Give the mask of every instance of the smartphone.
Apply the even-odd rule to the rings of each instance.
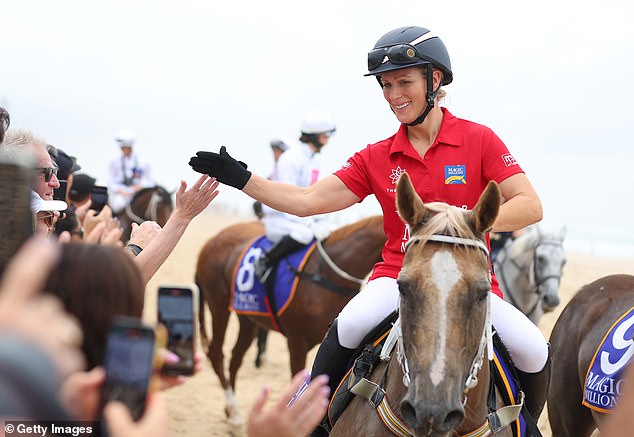
[[[115,317],[109,328],[104,363],[106,378],[102,392],[102,407],[108,402],[115,400],[123,402],[129,409],[134,420],[138,420],[143,416],[145,408],[147,395],[153,373],[153,368],[155,345],[155,333],[154,329],[143,324],[140,319],[127,317]]]
[[[92,203],[91,208],[99,213],[108,202],[108,196],[107,187],[103,186],[99,186],[95,185],[91,194]]]
[[[59,200],[66,201],[67,185],[67,181],[65,180],[59,180],[60,186],[59,188],[55,188],[54,190],[53,197],[54,200]]]
[[[195,339],[194,332],[194,307],[193,290],[189,287],[163,286],[158,289],[157,308],[158,312],[157,321],[165,326],[167,330],[167,349],[179,356],[179,362],[174,364],[165,363],[162,368],[161,373],[171,375],[192,375],[194,371],[194,343]]]

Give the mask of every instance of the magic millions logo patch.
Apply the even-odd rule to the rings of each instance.
[[[452,166],[445,166],[444,169],[445,180],[445,184],[466,184],[466,165],[454,165]]]

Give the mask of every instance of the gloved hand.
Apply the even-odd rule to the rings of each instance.
[[[251,176],[251,172],[247,170],[247,164],[241,161],[237,161],[228,154],[225,146],[221,146],[219,153],[200,151],[196,153],[196,156],[190,159],[189,164],[196,171],[214,177],[222,183],[236,188],[241,190],[246,184]]]

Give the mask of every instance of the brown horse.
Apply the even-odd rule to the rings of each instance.
[[[270,329],[274,328],[270,318],[256,315],[238,315],[240,327],[238,338],[232,352],[229,368],[229,380],[226,376],[222,348],[229,318],[230,294],[235,266],[248,242],[265,233],[261,222],[239,223],[228,227],[207,242],[199,255],[196,274],[196,282],[200,290],[201,304],[200,325],[203,348],[207,348],[207,354],[225,392],[226,398],[226,412],[231,424],[239,424],[240,420],[235,395],[236,377],[244,356],[255,335],[257,325]],[[294,374],[305,367],[307,353],[315,345],[322,341],[329,323],[358,291],[359,284],[343,277],[333,269],[319,252],[315,249],[306,263],[303,272],[316,273],[327,282],[348,292],[334,292],[322,284],[302,276],[297,287],[293,300],[279,317],[279,322],[286,336],[289,348],[291,373]],[[364,219],[336,230],[324,241],[323,248],[335,267],[356,278],[364,278],[380,259],[382,248],[386,240],[381,215]],[[212,319],[212,337],[210,342],[207,335],[204,306],[205,301],[210,308]]]
[[[150,220],[157,222],[161,227],[164,226],[173,210],[173,205],[171,193],[161,186],[156,186],[142,189],[136,193],[128,205],[120,212],[116,215],[123,229],[121,240],[125,243],[129,240],[130,236],[132,223],[140,224],[145,221]]]
[[[489,391],[490,371],[485,355],[491,321],[489,308],[490,280],[488,265],[488,252],[483,235],[492,225],[497,215],[500,201],[500,190],[493,181],[489,184],[472,212],[440,203],[423,204],[406,173],[402,175],[397,186],[397,202],[400,215],[410,228],[411,234],[398,280],[400,293],[400,331],[396,353],[376,367],[369,379],[384,389],[384,396],[377,392],[383,400],[376,408],[360,396],[355,397],[332,428],[331,437],[354,436],[421,436],[444,437],[456,435],[484,436],[489,434],[487,395]],[[510,427],[504,427],[496,436],[511,436]],[[392,424],[394,431],[390,431],[383,422]]]
[[[596,350],[611,327],[624,312],[634,306],[634,275],[610,275],[597,280],[581,288],[565,307],[553,328],[550,339],[553,361],[551,379],[547,398],[548,414],[553,436],[560,437],[588,437],[599,426],[603,414],[582,405],[583,394],[588,368]]]

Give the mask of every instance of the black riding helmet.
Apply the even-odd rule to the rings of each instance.
[[[426,28],[414,26],[396,28],[382,36],[376,43],[374,47],[368,54],[368,72],[365,76],[375,76],[381,85],[380,75],[385,72],[397,70],[419,65],[423,66],[430,65],[443,73],[442,85],[449,85],[453,79],[453,74],[451,70],[451,64],[448,52],[444,44],[439,37]],[[427,108],[414,122],[407,124],[411,126],[422,123],[427,115],[434,105],[434,99],[439,89],[433,90],[432,68],[427,68]]]

